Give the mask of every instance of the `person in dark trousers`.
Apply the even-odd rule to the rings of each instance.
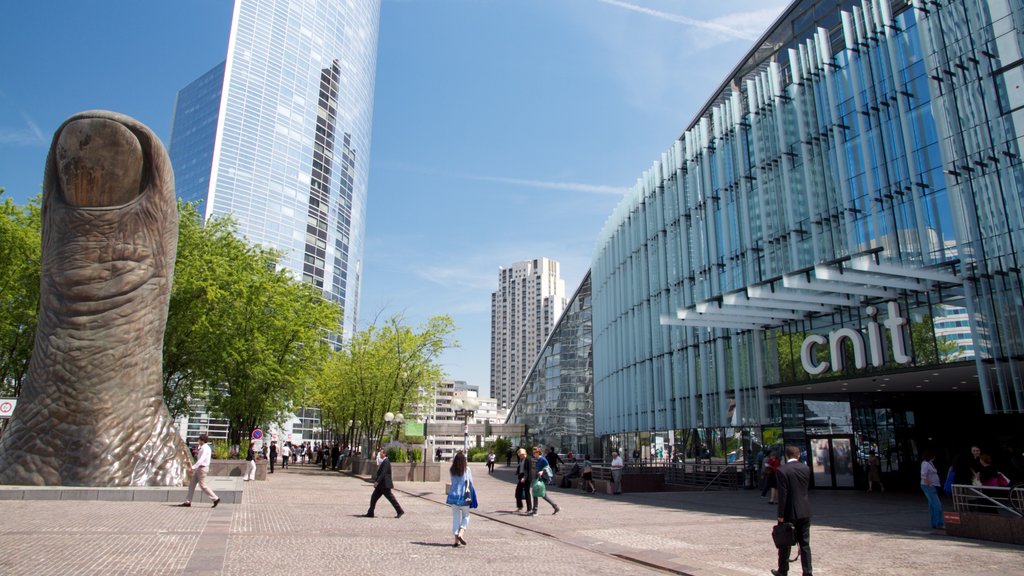
[[[522,512],[524,499],[526,502],[527,513],[531,513],[533,509],[531,486],[534,479],[534,467],[525,449],[521,448],[516,452],[519,459],[517,471],[517,484],[515,493],[517,512]]]
[[[546,459],[553,472],[557,474],[559,469],[559,465],[563,463],[563,461],[555,450],[555,449],[552,445],[545,456]]]
[[[277,459],[278,455],[278,451],[276,441],[272,441],[270,445],[269,454],[269,473],[274,473],[275,463]]]
[[[377,502],[382,495],[389,501],[396,511],[396,518],[400,518],[404,515],[404,511],[393,494],[392,492],[393,484],[391,465],[384,450],[379,450],[379,456],[380,460],[374,480],[374,491],[372,495],[368,511],[364,516],[370,518],[374,517],[375,506]]]
[[[779,523],[789,522],[794,524],[797,542],[799,547],[802,572],[803,576],[812,576],[812,559],[809,541],[811,510],[808,495],[810,471],[806,465],[799,461],[800,451],[798,447],[790,445],[785,448],[786,462],[778,468],[776,475],[778,488],[777,519]],[[770,571],[775,576],[788,575],[791,546],[786,546],[778,549],[778,568]]]

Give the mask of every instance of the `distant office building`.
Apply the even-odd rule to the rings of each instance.
[[[343,332],[354,330],[358,312],[380,4],[378,0],[327,1],[236,0],[226,59],[178,93],[169,148],[179,196],[186,200],[202,202],[205,217],[231,215],[238,223],[240,232],[250,240],[283,251],[283,266],[324,291],[325,297],[340,304],[344,311]]]
[[[498,423],[505,421],[507,410],[498,408],[495,398],[480,397],[478,386],[468,384],[464,381],[446,380],[438,383],[433,401],[429,408],[427,429],[429,450],[428,459],[432,459],[437,449],[441,449],[441,457],[446,460],[450,460],[456,452],[463,449],[465,437],[461,426],[450,426],[463,423],[465,418],[455,416],[455,409],[451,406],[454,399],[472,399],[480,403],[468,423],[473,424],[481,424],[485,422]],[[470,447],[481,446],[496,439],[494,436],[474,435],[469,438]],[[436,432],[442,427],[431,424],[446,424],[447,431],[443,433]],[[455,434],[451,430],[461,430]],[[413,418],[423,419],[422,415]]]
[[[498,289],[492,293],[491,310],[491,392],[497,400],[499,408],[508,409],[512,404],[517,393],[556,321],[562,313],[566,303],[564,282],[560,276],[559,262],[546,258],[516,262],[510,267],[500,267]]]

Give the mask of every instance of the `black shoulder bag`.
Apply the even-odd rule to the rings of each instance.
[[[782,522],[773,526],[772,533],[772,538],[777,548],[791,547],[797,544],[797,537],[795,525],[790,522]],[[800,554],[800,549],[798,546],[796,554],[789,562],[795,562]]]

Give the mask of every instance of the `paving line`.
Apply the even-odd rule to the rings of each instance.
[[[214,510],[208,515],[206,523],[190,555],[188,563],[185,568],[184,574],[199,576],[213,576],[222,574],[225,566],[228,542],[233,514],[234,505],[226,505],[218,510]]]
[[[536,528],[528,527],[484,513],[474,511],[473,515],[494,522],[549,538],[568,546],[625,562],[636,564],[667,573],[682,576],[699,576],[699,575],[676,568],[663,565],[624,553],[609,553],[604,550],[561,538],[554,534]],[[433,493],[413,492],[396,488],[394,490],[404,494],[447,507],[444,503],[426,496]]]

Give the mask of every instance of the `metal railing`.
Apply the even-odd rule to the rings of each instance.
[[[1024,517],[1024,484],[1018,484],[1012,487],[996,487],[969,485],[955,485],[951,488],[954,508],[958,512],[975,512],[999,514],[1004,513],[1017,517]]]
[[[700,487],[702,491],[713,489],[737,489],[741,484],[741,468],[734,464],[714,464],[695,462],[697,463],[675,463],[665,467],[666,483],[688,486]]]

